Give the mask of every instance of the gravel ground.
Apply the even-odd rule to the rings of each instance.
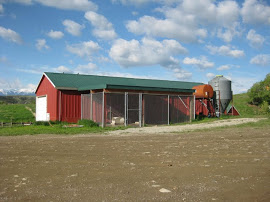
[[[230,127],[210,129],[215,126],[239,122],[256,121],[251,119],[237,119],[205,124],[199,124],[186,126],[160,127],[150,127],[134,129],[135,133],[126,133],[122,130],[120,136],[114,133],[110,135],[102,134],[68,135],[0,136],[0,201],[75,201],[126,201],[243,201],[248,202],[259,201],[266,202],[270,201],[270,127],[254,127],[250,126],[235,128]],[[209,130],[175,133],[168,133],[168,130],[177,131],[186,127],[194,127],[199,128],[209,128]],[[139,131],[148,130],[160,131],[153,134]],[[159,129],[167,132],[163,134]]]
[[[113,135],[117,135],[138,134],[156,134],[173,133],[177,132],[194,131],[200,129],[205,129],[219,127],[231,126],[236,125],[253,122],[257,122],[265,118],[237,118],[239,119],[235,119],[221,120],[217,121],[208,123],[192,124],[183,125],[167,126],[154,126],[150,127],[134,128],[129,128],[125,130],[108,132],[108,134]]]

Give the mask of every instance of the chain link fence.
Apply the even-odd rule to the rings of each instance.
[[[81,119],[84,119],[91,120],[91,94],[82,94],[81,97]]]
[[[151,94],[129,93],[105,93],[101,92],[99,93],[92,93],[92,95],[82,95],[82,119],[89,119],[94,121],[103,126],[127,125],[138,126],[150,125],[167,124],[179,123],[184,122],[188,122],[192,120],[194,116],[194,96],[172,95],[159,95]]]

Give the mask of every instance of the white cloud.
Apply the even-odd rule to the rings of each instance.
[[[232,41],[235,36],[241,36],[241,35],[243,31],[240,26],[240,23],[239,22],[235,22],[233,23],[227,28],[219,28],[217,32],[217,37],[228,43]]]
[[[0,14],[4,13],[4,9],[2,4],[0,4]]]
[[[260,54],[254,57],[250,60],[250,63],[253,64],[260,66],[270,66],[270,54]]]
[[[37,39],[36,42],[36,48],[39,50],[45,49],[49,49],[49,47],[46,43],[46,40],[44,39]]]
[[[201,58],[199,59],[192,57],[194,58],[190,58],[188,57],[184,58],[183,63],[189,65],[193,65],[199,67],[201,69],[206,69],[214,67],[215,64],[213,62],[209,62],[207,58],[205,56],[201,56]]]
[[[5,80],[7,79],[1,78],[0,79],[0,84],[1,88],[0,91],[5,90],[18,90],[18,92],[31,93],[35,91],[36,87],[36,85],[35,84],[31,84],[31,83],[26,85],[26,86],[22,84],[21,80],[17,78],[15,79]]]
[[[88,10],[91,10],[96,11],[98,8],[98,6],[94,3],[88,0],[32,0],[46,6],[53,7],[60,9],[69,10],[90,11]]]
[[[216,69],[220,71],[227,70],[231,69],[231,66],[229,65],[223,65],[219,67]]]
[[[256,34],[256,31],[252,29],[251,29],[248,33],[246,38],[250,41],[250,46],[257,48],[260,48],[263,44],[265,40],[265,38],[259,34]]]
[[[85,28],[85,26],[83,25],[81,25],[71,20],[66,19],[66,20],[63,21],[63,25],[65,26],[65,30],[74,36],[80,36],[81,34],[81,30]]]
[[[113,27],[112,23],[109,22],[104,16],[92,11],[90,11],[85,13],[85,18],[94,26],[93,35],[99,38],[107,40],[115,39],[117,36]]]
[[[0,78],[0,83],[1,89],[9,90],[12,89],[17,89],[22,87],[21,81],[19,79],[15,79],[7,80],[3,78]]]
[[[51,30],[50,33],[49,31],[47,35],[52,38],[55,39],[60,39],[65,35],[60,31],[55,31]]]
[[[67,45],[66,47],[68,51],[81,57],[90,57],[93,53],[97,52],[100,48],[100,45],[99,47],[98,43],[91,41],[85,41],[87,42],[83,42],[76,44]],[[89,58],[88,58],[89,60],[91,59]]]
[[[53,69],[55,71],[61,73],[72,73],[74,72],[67,67],[62,65],[58,67]]]
[[[192,73],[182,69],[174,69],[173,72],[173,76],[179,80],[188,80],[192,78]]]
[[[193,19],[188,16],[179,16],[179,19],[181,19],[181,22],[176,22],[172,19],[158,19],[154,17],[148,16],[143,16],[137,21],[129,21],[126,25],[127,28],[129,32],[136,33],[134,34],[141,35],[145,34],[148,36],[160,37],[173,38],[179,40],[183,42],[193,42],[197,41],[197,37],[204,38],[207,36],[207,31],[204,29],[197,28],[194,24]]]
[[[215,74],[213,73],[208,73],[207,72],[206,77],[210,80],[215,77]]]
[[[8,60],[6,56],[1,56],[0,59],[0,63],[6,63]]]
[[[31,0],[2,0],[2,2],[7,3],[5,2],[12,3],[18,3],[26,5],[30,5],[34,2]]]
[[[158,41],[151,39],[143,38],[141,42],[134,40],[129,41],[122,39],[116,40],[110,50],[109,55],[113,59],[122,66],[127,67],[141,66],[156,65],[158,64],[162,66],[170,69],[174,69],[179,67],[179,61],[172,56],[175,55],[187,53],[187,51],[181,44],[174,40],[168,40]]]
[[[270,7],[268,4],[267,6],[267,1],[261,0],[260,1],[254,0],[245,0],[245,1],[241,10],[241,12],[244,23],[248,23],[257,25],[260,24],[270,24]],[[268,2],[269,4],[269,1]]]
[[[245,55],[243,50],[233,50],[228,46],[224,46],[224,45],[219,47],[210,45],[207,45],[206,47],[210,52],[210,53],[214,55],[217,54],[231,57],[238,58],[243,57]]]
[[[76,73],[85,74],[93,74],[94,70],[98,69],[99,68],[95,65],[97,64],[91,63],[89,63],[85,65],[79,65],[75,68],[74,72]]]
[[[19,44],[22,44],[22,40],[19,34],[14,31],[10,29],[7,29],[1,26],[0,27],[0,37],[1,37],[6,40],[9,41]]]
[[[238,31],[239,27],[239,22],[238,24],[240,10],[238,4],[234,1],[222,1],[217,3],[211,0],[197,1],[199,0],[184,0],[179,2],[178,6],[172,7],[165,6],[155,10],[164,14],[165,18],[157,18],[149,16],[143,16],[136,21],[134,20],[130,21],[125,25],[130,32],[140,35],[145,34],[149,36],[172,38],[185,42],[197,42],[207,37],[207,29],[202,27],[207,26],[219,29],[219,37],[227,41],[231,41],[234,36],[238,36],[240,32]]]

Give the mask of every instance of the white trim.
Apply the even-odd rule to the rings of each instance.
[[[44,72],[36,88],[35,93],[36,94],[39,87],[43,78],[43,76],[46,77],[53,86],[55,89],[55,85],[53,83],[45,73]]]
[[[54,84],[45,73],[44,74],[46,77],[50,82],[53,86],[55,88],[56,88]]]

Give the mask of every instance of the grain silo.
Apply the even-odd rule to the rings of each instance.
[[[214,93],[214,99],[215,103],[214,104],[217,117],[218,116],[224,112],[232,99],[231,81],[227,79],[222,75],[218,75],[210,81],[209,80],[209,84],[213,87]]]

